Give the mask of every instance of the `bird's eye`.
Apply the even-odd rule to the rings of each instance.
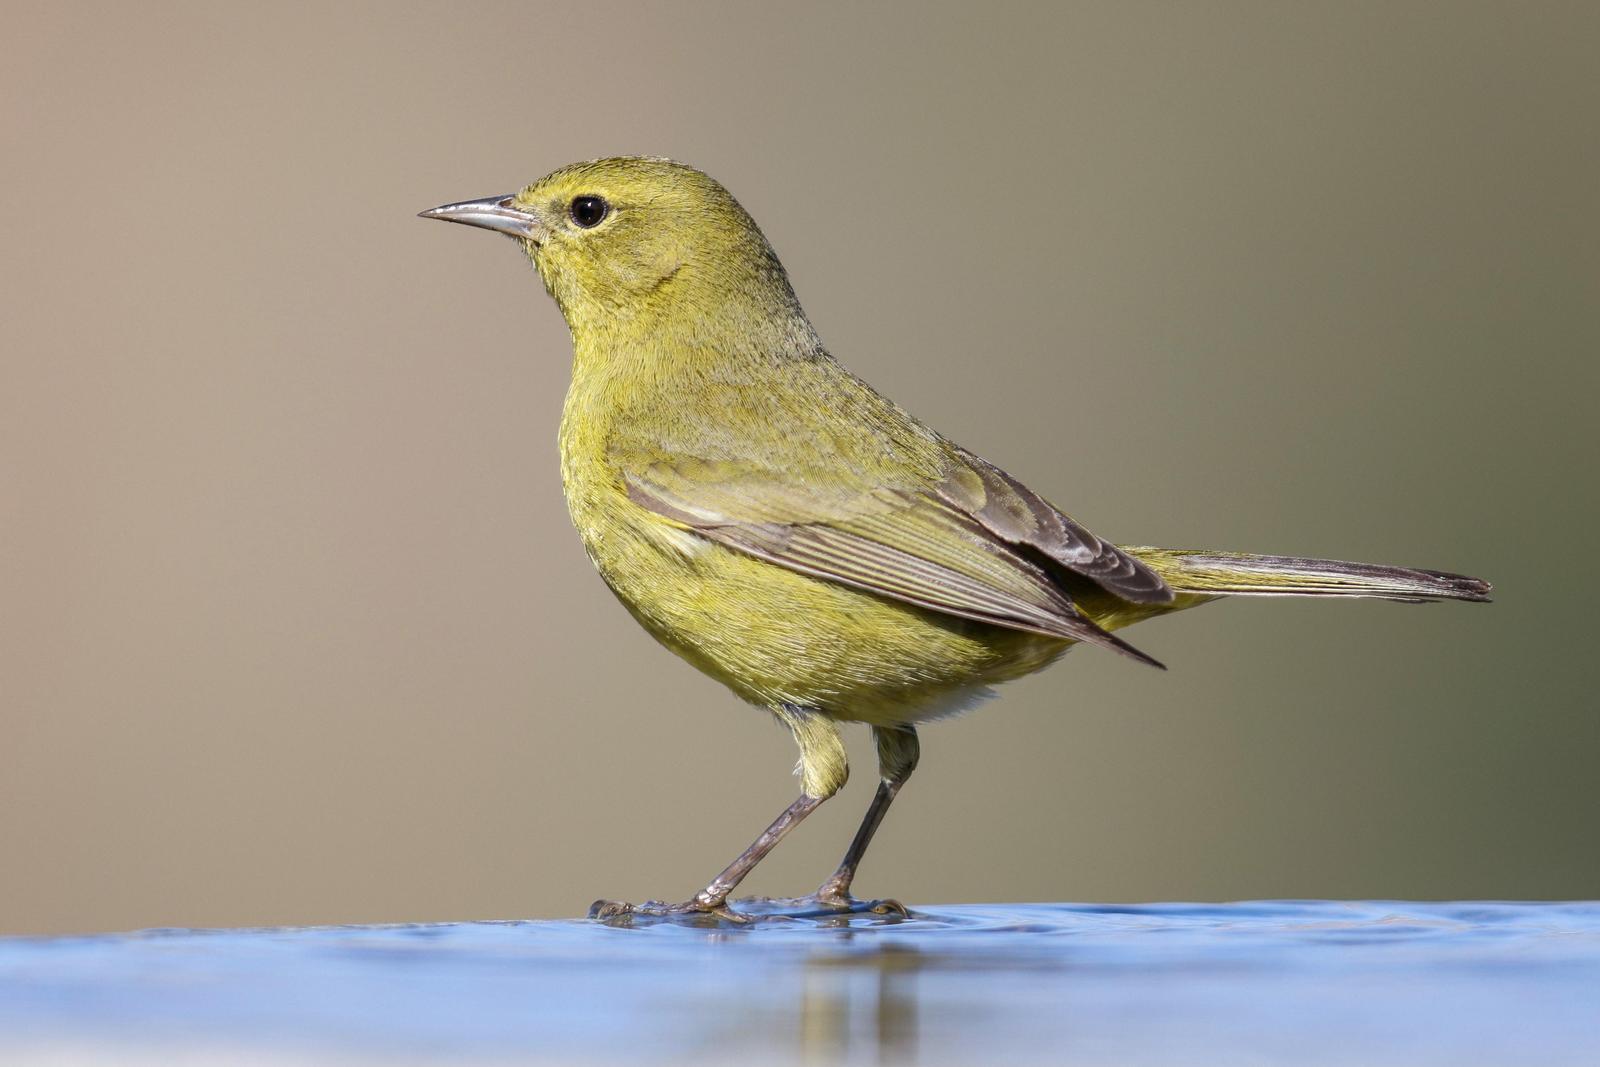
[[[571,217],[576,224],[583,228],[591,228],[599,224],[609,213],[610,206],[604,198],[591,195],[584,195],[573,198],[569,210]]]

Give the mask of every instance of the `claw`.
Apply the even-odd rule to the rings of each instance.
[[[631,914],[634,910],[634,905],[621,901],[599,899],[594,902],[588,911],[588,919],[603,921],[622,917]]]

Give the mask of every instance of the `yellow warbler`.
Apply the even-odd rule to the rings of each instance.
[[[570,327],[575,361],[560,431],[563,485],[572,518],[599,573],[636,619],[662,644],[789,725],[800,751],[801,795],[753,844],[699,893],[682,904],[596,902],[592,916],[702,914],[737,920],[729,893],[795,824],[844,785],[848,771],[838,723],[865,722],[875,734],[881,781],[869,811],[838,869],[799,908],[892,911],[894,901],[855,901],[851,881],[878,823],[919,759],[916,725],[981,698],[992,685],[1041,669],[1081,641],[1159,666],[1112,631],[1225,595],[1364,596],[1395,600],[1487,600],[1488,583],[1454,574],[1323,560],[1113,545],[1099,538],[1002,470],[934,432],[842,367],[825,349],[800,306],[779,259],[752,219],[720,184],[691,167],[655,158],[612,158],[564,167],[514,194],[435,207],[422,215],[511,235],[531,259]]]

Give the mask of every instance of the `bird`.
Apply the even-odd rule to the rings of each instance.
[[[786,900],[792,914],[908,914],[894,899],[858,900],[851,891],[860,862],[888,809],[920,761],[919,726],[972,706],[999,684],[1043,669],[1076,644],[1093,645],[1152,667],[1163,665],[1118,635],[1133,623],[1231,596],[1367,597],[1395,601],[1488,601],[1488,582],[1449,572],[1296,557],[1119,545],[1101,538],[999,467],[930,428],[841,365],[826,348],[803,310],[776,252],[748,212],[713,177],[666,158],[627,155],[565,165],[513,194],[444,204],[419,215],[506,234],[527,254],[570,329],[574,359],[558,435],[564,497],[587,554],[614,595],[658,642],[789,728],[799,751],[800,795],[739,856],[693,896],[679,903],[597,900],[588,914],[598,920],[751,921],[755,905],[735,907],[729,896],[754,867],[803,819],[844,786],[849,772],[840,726],[865,723],[875,739],[879,779],[874,797],[840,863],[813,894]]]

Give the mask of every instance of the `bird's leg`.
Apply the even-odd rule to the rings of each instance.
[[[851,897],[850,890],[858,865],[898,791],[914,770],[918,762],[920,747],[914,727],[908,725],[895,728],[873,727],[879,757],[880,783],[866,814],[838,868],[819,888],[811,899],[819,906],[839,910],[869,910],[877,912],[907,914],[907,909],[895,900],[863,902]]]
[[[815,895],[820,903],[846,906],[852,903],[850,889],[859,863],[898,790],[898,784],[883,780],[879,784],[875,795],[843,859],[834,873],[820,886]]]
[[[808,710],[786,706],[774,712],[790,727],[801,750],[800,769],[803,792],[759,837],[692,899],[675,905],[652,900],[640,906],[616,901],[598,900],[590,907],[589,918],[608,920],[630,915],[661,916],[706,915],[737,922],[748,918],[728,908],[727,897],[751,871],[806,816],[843,786],[848,775],[848,765],[841,737],[832,722]]]

